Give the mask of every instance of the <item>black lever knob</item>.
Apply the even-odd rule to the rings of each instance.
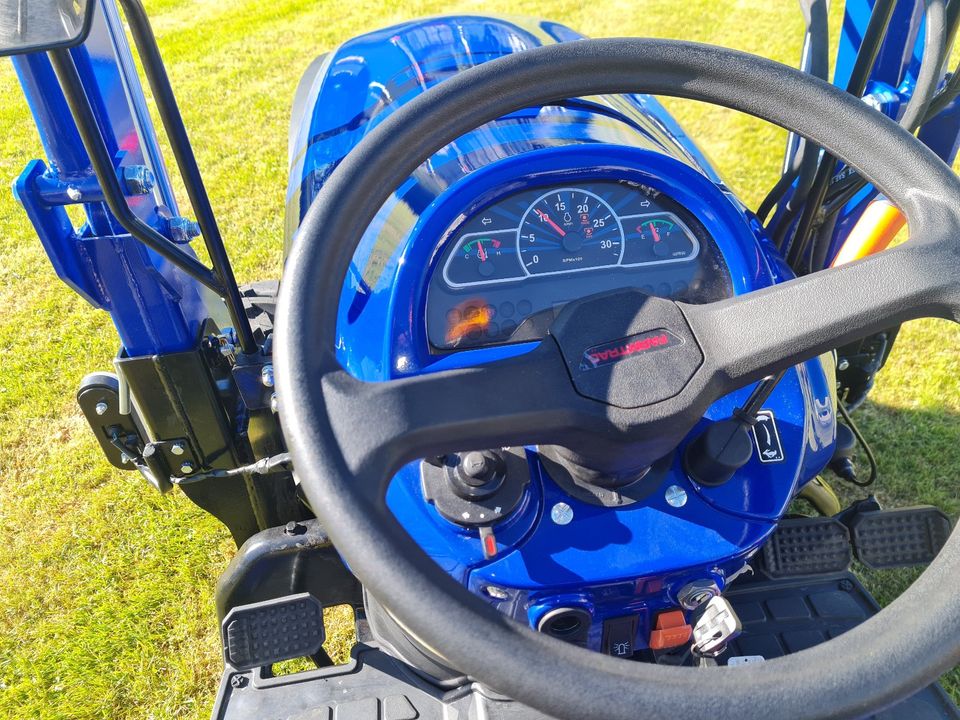
[[[713,423],[687,446],[683,459],[684,468],[689,476],[701,485],[710,486],[719,486],[730,480],[735,472],[746,464],[752,458],[753,446],[747,425],[739,420],[727,419]]]
[[[491,450],[466,452],[459,456],[459,463],[450,475],[451,488],[455,494],[464,499],[475,500],[489,497],[498,491],[504,482],[505,474],[505,463],[501,453]]]

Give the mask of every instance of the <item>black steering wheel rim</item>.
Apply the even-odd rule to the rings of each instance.
[[[432,386],[403,381],[367,385],[349,377],[337,363],[333,344],[341,283],[364,230],[392,191],[437,150],[478,125],[522,108],[578,96],[629,92],[677,96],[724,105],[779,124],[828,149],[870,179],[906,214],[914,238],[902,247],[854,264],[711,305],[679,308],[700,345],[732,359],[700,370],[681,394],[714,395],[894,323],[925,316],[960,318],[960,252],[952,241],[960,227],[960,182],[934,154],[895,124],[834,87],[782,65],[733,51],[690,43],[634,39],[577,41],[506,56],[448,79],[395,112],[361,142],[330,177],[305,218],[287,263],[277,318],[275,361],[283,427],[304,492],[354,572],[411,636],[456,667],[505,694],[552,715],[565,718],[720,717],[857,717],[890,704],[928,683],[960,660],[960,610],[950,586],[960,570],[960,535],[954,533],[939,556],[909,590],[877,616],[829,643],[766,663],[713,672],[624,662],[564,644],[508,619],[454,581],[417,547],[381,503],[384,476],[437,444],[474,435],[487,443],[501,438],[464,419],[447,435],[443,425],[406,428],[398,441],[396,417],[415,418],[420,389]],[[573,421],[553,408],[535,407],[528,412],[515,410],[515,429],[543,420],[548,429]],[[563,371],[546,348],[537,366],[518,363],[508,369],[523,382],[536,382],[546,363]],[[672,398],[640,411],[657,421],[675,410]],[[747,316],[767,319],[762,340],[742,324]],[[549,442],[531,430],[522,442]],[[449,389],[471,374],[467,371],[451,377]],[[747,341],[756,344],[750,354],[737,349]],[[619,410],[603,409],[616,425]],[[690,413],[701,407],[687,397]]]

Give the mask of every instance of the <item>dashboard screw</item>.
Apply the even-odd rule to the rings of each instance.
[[[569,505],[563,502],[557,502],[551,509],[550,516],[554,523],[558,525],[567,525],[573,520],[573,510]]]
[[[101,401],[97,403],[95,407],[95,411],[98,416],[101,416],[105,414],[109,408],[106,402]]]
[[[665,501],[671,506],[675,508],[683,507],[687,501],[687,494],[684,489],[676,485],[670,485],[665,492]]]

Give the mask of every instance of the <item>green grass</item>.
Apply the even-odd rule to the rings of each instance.
[[[207,718],[221,670],[213,600],[214,582],[233,552],[226,532],[178,493],[159,497],[137,477],[115,471],[103,459],[72,398],[83,374],[108,367],[117,344],[107,316],[93,311],[57,281],[24,214],[7,192],[0,195],[0,305],[4,312],[0,333],[0,642],[0,718]],[[504,0],[383,3],[364,0],[349,5],[315,0],[147,0],[147,4],[240,280],[278,276],[281,262],[288,109],[301,71],[314,56],[356,33],[412,17],[449,12],[511,13],[518,6]],[[863,428],[875,441],[884,473],[877,494],[889,504],[934,503],[956,516],[960,504],[954,480],[960,465],[959,330],[932,320],[907,327],[862,419]],[[802,25],[795,3],[648,0],[596,3],[550,0],[523,8],[596,36],[629,34],[684,38],[727,45],[792,63],[799,57]],[[777,175],[783,132],[726,110],[671,100],[669,105],[694,138],[698,138],[734,188],[754,207]],[[41,156],[38,139],[9,63],[0,64],[0,180],[11,181],[30,158]],[[909,572],[867,576],[878,597],[887,603],[914,577]]]

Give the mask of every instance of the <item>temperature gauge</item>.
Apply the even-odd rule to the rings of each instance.
[[[671,213],[655,213],[622,218],[626,241],[622,265],[627,266],[689,261],[697,257],[700,246],[695,236],[677,216]]]
[[[463,234],[456,242],[456,249],[450,255],[443,269],[443,276],[448,285],[455,288],[459,287],[508,281],[523,278],[524,274],[518,263],[515,241],[516,229]]]

